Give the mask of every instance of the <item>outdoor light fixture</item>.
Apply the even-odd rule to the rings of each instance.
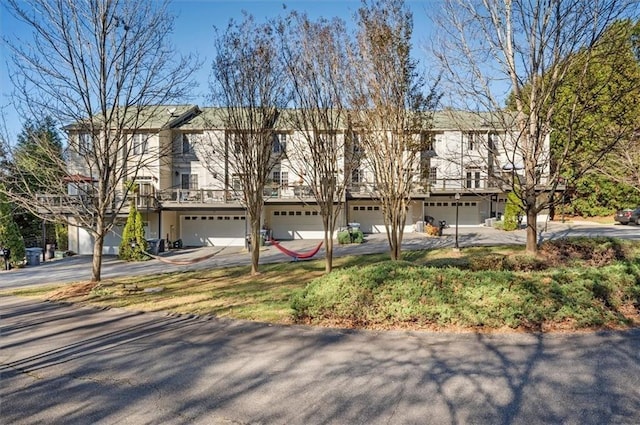
[[[455,194],[456,205],[456,209],[455,228],[455,249],[459,249],[458,236],[458,231],[459,211],[459,201],[461,198],[460,192]]]

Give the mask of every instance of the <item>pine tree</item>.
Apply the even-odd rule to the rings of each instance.
[[[147,250],[147,244],[144,235],[144,226],[142,216],[135,206],[135,201],[132,199],[127,221],[123,230],[122,238],[119,250],[119,258],[126,261],[141,261],[150,258],[143,252]]]

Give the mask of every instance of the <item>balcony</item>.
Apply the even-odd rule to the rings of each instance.
[[[498,179],[485,177],[479,179],[455,178],[437,179],[431,182],[416,182],[412,192],[412,196],[416,196],[443,193],[441,194],[447,194],[459,192],[464,193],[491,193],[502,192],[503,189]],[[347,189],[347,195],[353,198],[369,198],[377,195],[377,185],[374,183],[352,183]]]
[[[223,204],[231,202],[237,203],[237,199],[233,199],[230,195],[230,191],[220,190],[200,189],[196,190],[182,189],[168,189],[158,192],[156,196],[157,199],[162,206],[167,206],[186,205],[184,206],[207,204]]]
[[[78,195],[39,194],[37,194],[38,212],[44,214],[77,214],[83,211],[91,211],[94,207],[95,198],[86,194]],[[154,195],[144,195],[136,194],[133,198],[137,209],[155,210],[160,207],[157,200]],[[122,207],[119,212],[126,213],[129,211],[129,202],[123,202],[123,194],[119,191],[115,196],[111,209]]]
[[[84,195],[67,195],[45,194],[38,194],[37,197],[38,212],[45,214],[51,213],[56,214],[63,214],[77,212],[80,207],[91,202],[91,199]]]

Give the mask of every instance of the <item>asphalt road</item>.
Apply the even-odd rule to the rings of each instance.
[[[298,424],[528,424],[532,423],[567,424],[640,423],[640,331],[563,334],[497,334],[351,331],[293,326],[287,327],[205,317],[177,316],[112,309],[106,310],[3,296],[0,300],[0,424]],[[77,257],[0,274],[0,287],[74,281],[87,277],[90,258]],[[640,238],[640,227],[622,226],[553,225],[542,235],[545,239],[571,235]],[[499,243],[524,243],[524,231],[505,233],[483,228],[459,228],[460,246]],[[105,276],[150,273],[177,269],[155,261],[127,265],[109,257],[105,264]],[[428,238],[410,233],[405,240],[405,249],[454,245],[453,229],[448,229],[446,238]],[[205,262],[182,269],[249,263],[248,254],[229,250]],[[371,237],[367,243],[354,247],[337,247],[337,255],[386,251],[385,238]],[[264,262],[289,260],[271,248],[266,248],[262,256]],[[313,245],[310,241],[293,241],[288,247],[303,250]],[[185,251],[175,255],[185,257],[202,255],[204,250]]]
[[[0,271],[0,290],[53,283],[66,283],[91,279],[91,256],[76,256],[10,271]],[[236,247],[224,248],[212,258],[198,263],[186,266],[168,265],[157,260],[133,263],[123,262],[112,256],[105,256],[102,271],[102,278],[106,279],[124,276],[141,275],[250,264],[250,255]],[[569,236],[612,236],[629,239],[640,239],[640,227],[635,226],[550,223],[548,226],[541,225],[541,239],[548,239]],[[526,239],[525,230],[507,232],[485,227],[458,227],[458,242],[460,247],[500,244],[524,244]],[[406,233],[403,242],[403,250],[445,247],[453,247],[455,243],[455,227],[446,229],[443,237],[430,238],[418,233]],[[335,256],[356,254],[381,253],[389,251],[385,234],[368,235],[365,243],[352,246],[335,245]],[[195,248],[169,252],[171,258],[180,260],[204,256],[210,253],[220,251],[220,247]],[[264,247],[261,253],[261,264],[289,261],[292,260],[273,247]],[[303,252],[313,249],[319,241],[313,240],[283,241],[284,246],[290,249]],[[321,250],[316,258],[321,258],[325,250]]]
[[[2,297],[0,311],[0,422],[8,424],[473,424],[640,424],[640,331],[547,335],[348,331],[291,326],[285,327],[210,318],[99,309]]]

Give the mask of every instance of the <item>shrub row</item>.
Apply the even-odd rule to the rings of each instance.
[[[569,321],[580,327],[600,326],[604,324],[626,324],[630,321],[620,312],[631,306],[640,307],[640,268],[637,263],[620,263],[599,268],[564,268],[553,271],[522,273],[510,271],[476,271],[453,268],[438,268],[419,266],[412,263],[387,261],[364,267],[356,267],[335,271],[314,281],[293,297],[292,305],[297,321],[307,323],[338,323],[343,326],[365,327],[450,326],[499,328],[504,326],[540,330],[546,325],[561,324]]]

